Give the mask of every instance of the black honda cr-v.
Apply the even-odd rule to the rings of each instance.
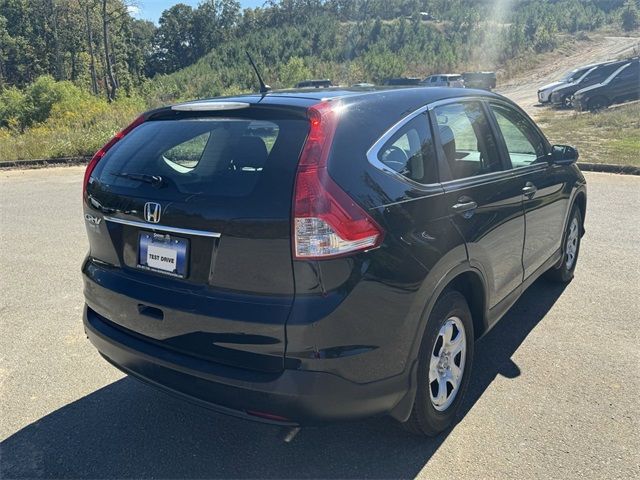
[[[147,112],[119,134],[94,156],[85,173],[83,199],[90,251],[82,267],[86,302],[84,325],[89,338],[108,361],[134,377],[228,414],[279,424],[294,425],[389,414],[416,433],[435,434],[451,425],[470,379],[475,340],[488,331],[537,277],[544,273],[560,281],[569,282],[576,266],[586,207],[586,182],[575,164],[577,152],[569,146],[551,146],[536,125],[513,102],[484,91],[444,88],[296,91],[191,102]]]

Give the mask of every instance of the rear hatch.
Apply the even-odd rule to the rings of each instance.
[[[225,364],[266,371],[282,370],[285,347],[285,326],[294,297],[291,244],[291,206],[297,163],[310,126],[304,109],[235,105],[232,110],[204,111],[162,110],[135,128],[110,148],[92,171],[86,187],[85,216],[90,244],[90,260],[85,267],[85,295],[89,306],[108,321],[130,333],[172,349]]]

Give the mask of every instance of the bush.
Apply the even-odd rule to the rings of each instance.
[[[75,101],[88,95],[70,82],[57,82],[49,75],[40,77],[21,92],[14,88],[5,89],[0,96],[0,126],[13,128],[22,131],[29,126],[46,121],[49,117],[52,109],[57,103],[65,101]]]
[[[279,77],[280,81],[279,83],[281,88],[292,87],[297,83],[303,80],[311,78],[311,71],[306,66],[303,59],[299,57],[291,57],[288,62],[282,65],[279,70]]]
[[[51,102],[50,95],[45,95],[43,102],[47,102],[50,106],[47,119],[22,129],[12,128],[0,128],[0,161],[27,159],[53,158],[71,156],[90,156],[97,150],[112,136],[146,109],[145,101],[138,97],[123,98],[111,103],[83,92],[74,97],[62,95],[57,102]],[[8,105],[7,98],[19,104],[20,97],[14,91],[4,90],[0,98],[0,115],[4,106]],[[30,111],[33,115],[43,114],[43,110]],[[22,99],[23,104],[29,100]],[[43,98],[34,96],[31,98]]]

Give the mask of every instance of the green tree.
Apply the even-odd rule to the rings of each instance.
[[[172,72],[191,64],[195,60],[194,49],[193,29],[194,13],[193,8],[183,3],[179,3],[166,10],[163,12],[159,20],[159,27],[156,32],[155,37],[156,51],[154,57],[154,67],[157,72],[161,73]]]
[[[637,29],[640,25],[640,17],[638,4],[638,0],[627,0],[624,5],[622,11],[621,18],[622,16],[622,26],[625,31],[631,31]]]
[[[284,64],[280,66],[279,73],[279,82],[282,87],[292,87],[297,83],[303,80],[308,79],[313,75],[307,67],[303,59],[299,57],[292,57]]]

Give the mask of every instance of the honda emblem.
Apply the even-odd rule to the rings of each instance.
[[[152,223],[159,223],[161,216],[161,205],[157,203],[153,202],[147,202],[144,206],[144,217],[147,222]]]

